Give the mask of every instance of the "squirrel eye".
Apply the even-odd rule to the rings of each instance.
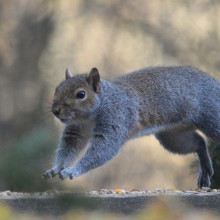
[[[77,91],[76,98],[79,99],[84,99],[86,95],[85,91],[79,91],[78,93]]]

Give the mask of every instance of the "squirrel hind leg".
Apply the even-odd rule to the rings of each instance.
[[[211,109],[210,111],[207,110],[206,112],[202,114],[202,117],[201,117],[194,123],[197,128],[201,131],[208,137],[217,142],[220,142],[220,114],[218,117],[218,113],[214,112],[215,111]]]
[[[198,135],[196,132],[192,131],[181,131],[183,132],[175,131],[164,131],[156,134],[155,136],[163,147],[169,151],[173,153],[180,154],[185,154],[192,153],[196,152],[199,147],[199,143],[197,135]]]
[[[155,135],[156,137],[159,141],[165,148],[166,149],[174,153],[183,154],[193,153],[197,153],[199,158],[200,164],[198,179],[198,187],[200,188],[205,187],[209,187],[211,183],[210,182],[210,178],[213,174],[212,162],[211,161],[204,138],[196,132],[195,131],[177,132],[173,131],[169,132],[161,132]]]

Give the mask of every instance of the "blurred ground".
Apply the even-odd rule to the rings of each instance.
[[[132,219],[139,220],[189,220],[215,220],[219,219],[219,215],[213,213],[206,210],[201,209],[197,210],[192,207],[178,203],[178,201],[170,198],[162,197],[158,197],[146,205],[142,204],[142,211],[136,212],[132,214],[118,214],[121,212],[114,209],[114,213],[110,211],[108,206],[108,211],[100,209],[94,209],[94,205],[89,205],[87,201],[87,209],[85,203],[82,208],[81,206],[76,204],[69,205],[63,200],[63,204],[67,205],[68,209],[65,213],[60,213],[55,215],[51,213],[39,212],[34,212],[31,210],[25,212],[15,208],[3,202],[0,203],[0,219],[10,220],[17,219],[15,220],[34,219],[61,219],[66,220],[70,219],[79,220],[96,220],[101,219],[112,220],[117,219],[121,220],[125,219],[132,220]],[[64,206],[60,204],[59,209]],[[136,204],[133,205],[136,206]]]
[[[129,142],[124,147],[118,157],[105,166],[98,169],[73,181],[64,182],[53,180],[46,182],[40,179],[43,171],[51,167],[56,147],[58,143],[59,129],[50,113],[50,108],[53,92],[57,84],[64,79],[64,72],[67,66],[74,73],[88,72],[95,65],[105,79],[111,79],[116,76],[147,66],[162,65],[188,65],[195,66],[220,80],[220,25],[219,20],[220,2],[215,0],[177,1],[168,0],[142,1],[121,0],[117,1],[85,0],[71,0],[61,1],[57,0],[45,1],[12,0],[8,1],[0,0],[0,110],[0,190],[29,191],[45,190],[49,188],[80,187],[84,189],[121,188],[129,189],[134,188],[145,189],[166,188],[177,188],[184,189],[196,187],[196,174],[190,169],[191,163],[196,157],[192,155],[182,157],[170,154],[160,147],[158,142],[152,137],[143,138]]]

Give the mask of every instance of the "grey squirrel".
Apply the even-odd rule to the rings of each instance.
[[[164,148],[171,152],[179,154],[197,153],[200,162],[200,166],[198,176],[198,187],[210,187],[210,178],[213,174],[212,163],[210,159],[205,140],[196,130],[200,130],[210,138],[216,141],[220,141],[220,83],[216,80],[205,73],[192,67],[178,66],[174,66],[166,67],[161,66],[145,68],[117,78],[112,81],[108,81],[101,79],[97,68],[92,68],[89,74],[81,74],[73,76],[67,68],[66,74],[66,80],[59,84],[55,92],[52,108],[53,113],[65,126],[61,138],[59,146],[56,152],[54,167],[42,175],[45,180],[58,174],[61,179],[74,178],[93,169],[103,165],[115,157],[119,152],[121,148],[128,140],[146,135],[154,134]],[[76,158],[79,153],[89,142],[88,148],[79,160],[73,167],[69,167]]]

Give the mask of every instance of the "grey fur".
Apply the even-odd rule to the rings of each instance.
[[[42,175],[46,179],[59,174],[61,179],[74,178],[104,164],[114,158],[119,152],[124,143],[131,139],[145,135],[155,134],[156,137],[165,148],[171,152],[179,154],[197,153],[200,161],[200,166],[198,180],[198,187],[210,186],[210,178],[213,174],[212,164],[207,149],[205,139],[194,130],[198,129],[214,140],[220,141],[220,83],[206,74],[194,68],[181,66],[179,67],[153,67],[142,69],[115,79],[112,81],[99,80],[98,70],[93,68],[89,74],[83,74],[74,76],[68,79],[59,85],[56,92],[54,101],[59,107],[60,115],[56,115],[59,119],[67,118],[66,127],[61,138],[61,143],[57,151],[54,168]],[[81,102],[76,100],[74,96],[68,94],[75,91],[79,88],[83,88],[87,93],[87,100]],[[68,168],[80,151],[90,139],[90,144],[84,154],[73,167]],[[73,103],[69,105],[69,109],[65,109],[60,103],[66,102]],[[67,92],[70,99],[67,99]]]

